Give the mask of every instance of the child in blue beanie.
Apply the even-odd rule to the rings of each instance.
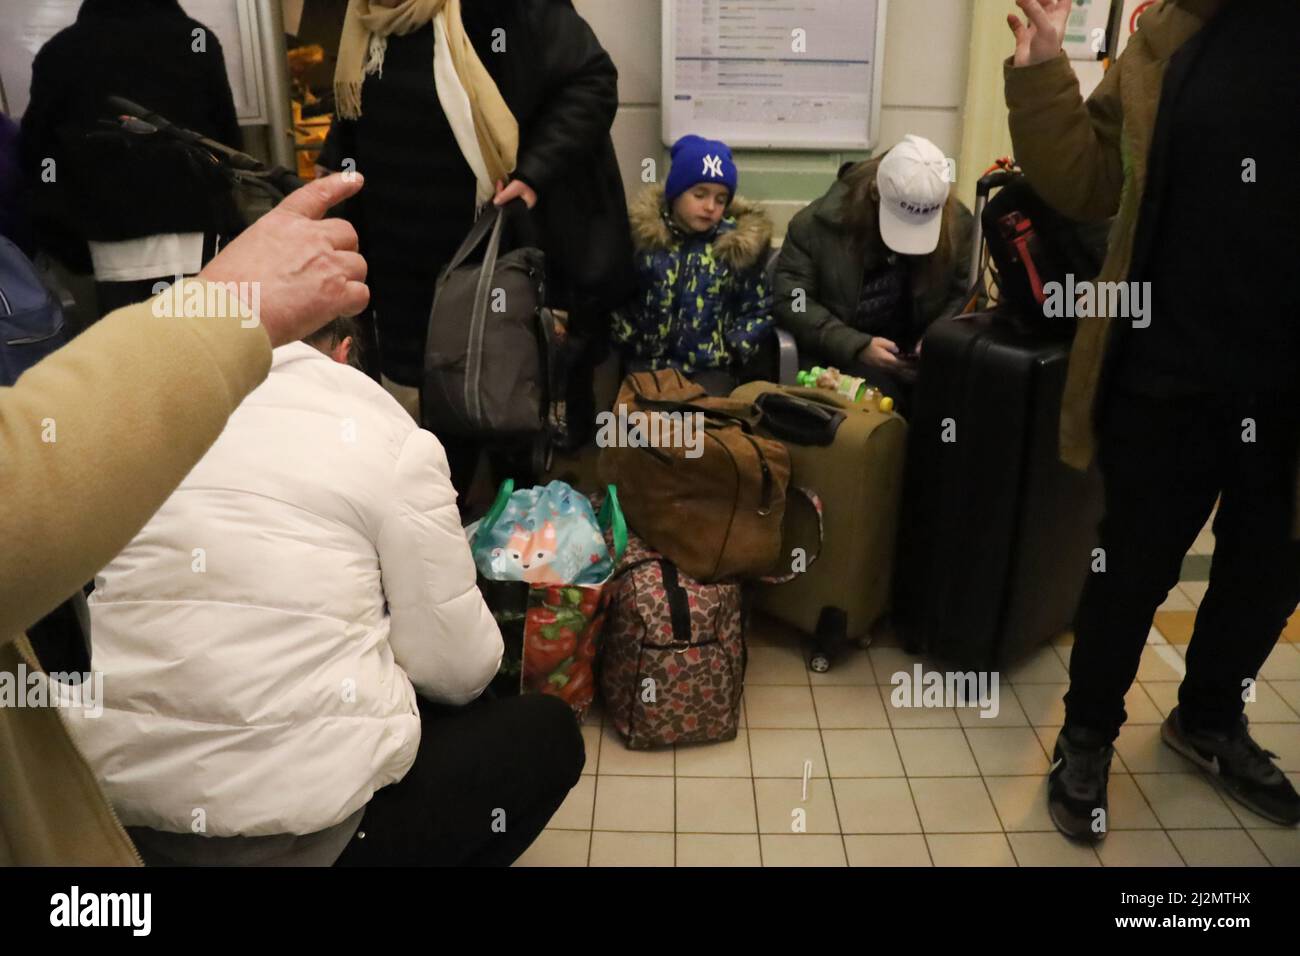
[[[762,340],[772,330],[771,296],[765,273],[772,232],[771,220],[761,208],[736,196],[738,173],[729,148],[723,143],[688,134],[672,146],[672,167],[664,187],[651,187],[632,204],[630,211],[639,288],[631,306],[615,319],[611,334],[623,351],[630,372],[674,367],[715,394],[726,394],[739,383],[744,367],[755,355]]]

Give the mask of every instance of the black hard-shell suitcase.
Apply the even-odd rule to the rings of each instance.
[[[978,313],[935,324],[925,338],[906,466],[895,594],[895,625],[906,646],[971,669],[989,669],[1017,659],[1070,627],[1091,563],[1101,505],[1100,481],[1095,471],[1083,474],[1058,459],[1058,425],[1070,343],[1055,329],[1026,330],[1002,315]]]

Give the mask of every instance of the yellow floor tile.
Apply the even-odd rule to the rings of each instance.
[[[1276,866],[1300,867],[1300,831],[1295,828],[1272,830],[1252,831],[1251,836],[1270,862]]]
[[[1279,642],[1270,654],[1260,672],[1260,676],[1270,680],[1291,680],[1300,679],[1300,646],[1286,642]]]
[[[1166,712],[1161,710],[1146,691],[1146,685],[1136,681],[1125,696],[1125,709],[1127,716],[1126,724],[1130,725],[1143,724],[1159,724],[1163,722]]]
[[[1174,644],[1186,645],[1190,642],[1193,630],[1196,615],[1196,611],[1158,611],[1155,616],[1154,626],[1169,643]]]
[[[622,738],[609,724],[603,730],[600,753],[599,773],[603,775],[646,776],[672,776],[674,772],[674,753],[671,747],[652,750],[634,750],[627,747]]]
[[[998,834],[927,834],[926,838],[935,866],[996,867],[1016,867],[1017,862],[1005,835]]]
[[[1015,693],[1021,704],[1031,726],[1059,726],[1063,724],[1065,711],[1063,698],[1069,687],[1068,683],[1056,683],[1054,684],[1023,684],[1016,687]]]
[[[989,689],[992,696],[991,706],[986,708],[974,701],[969,706],[954,708],[960,725],[969,728],[1011,727],[1029,727],[1029,721],[1021,705],[1017,692],[1012,685],[999,679],[996,686],[990,685]],[[1025,688],[1042,685],[1020,685]]]
[[[928,867],[933,866],[924,836],[917,834],[902,834],[898,835],[848,835],[843,838],[850,867]]]
[[[1037,737],[1031,727],[1017,728],[967,728],[965,733],[981,773],[985,775],[1021,775],[1048,772],[1049,762]]]
[[[822,730],[822,737],[830,772],[835,778],[868,777],[900,777],[904,775],[903,767],[891,730]]]
[[[1184,757],[1162,741],[1160,725],[1140,725],[1126,724],[1122,729],[1114,745],[1116,751],[1122,757],[1125,767],[1133,773],[1188,773],[1194,769],[1193,765]]]
[[[807,799],[803,799],[803,781],[798,779],[757,779],[753,781],[756,799],[760,832],[766,834],[796,834],[796,825],[803,827],[803,834],[837,834],[841,832],[835,797],[832,791],[830,781],[823,777],[808,780]]]
[[[985,782],[1002,825],[1007,832],[1037,831],[1055,831],[1047,808],[1047,774],[1031,776],[986,777]]]
[[[1188,865],[1211,867],[1242,866],[1265,866],[1270,863],[1245,830],[1174,830],[1167,833]]]
[[[1300,610],[1291,616],[1284,629],[1283,637],[1287,640],[1295,644],[1300,644]]]
[[[1013,833],[1007,836],[1019,865],[1031,867],[1101,867],[1101,862],[1092,847],[1073,842],[1057,832]]]
[[[1159,828],[1160,824],[1142,792],[1130,774],[1112,772],[1108,789],[1109,816],[1108,825],[1111,834],[1123,830],[1142,830]]]
[[[806,686],[760,686],[746,687],[745,698],[749,729],[817,729],[817,720],[810,688]]]
[[[1002,673],[1002,678],[1014,684],[1057,683],[1068,682],[1068,673],[1056,648],[1049,644],[1038,649],[1025,658],[1016,662],[1006,671]]]
[[[1292,680],[1286,681],[1274,680],[1267,683],[1280,695],[1294,712],[1300,715],[1300,680]]]
[[[881,778],[877,779],[838,779],[833,781],[835,800],[843,833],[868,833],[881,834],[921,832],[921,826],[907,781],[901,778]]]
[[[742,777],[748,779],[751,775],[751,769],[748,731],[741,729],[734,740],[722,742],[680,745],[676,747],[676,776],[681,777]]]
[[[842,867],[847,866],[842,837],[836,836],[807,834],[793,835],[764,834],[761,838],[761,844],[764,867]]]
[[[757,833],[757,826],[753,781],[740,778],[679,778],[676,782],[676,832],[681,833]]]
[[[981,778],[932,778],[928,779],[913,779],[909,781],[919,816],[926,833],[970,833],[1001,832],[1003,828]]]
[[[677,866],[684,867],[761,867],[760,841],[757,834],[680,834],[676,836]]]
[[[597,777],[595,798],[594,829],[636,832],[674,832],[674,780],[670,777],[602,776]]]
[[[1145,681],[1141,683],[1144,691],[1160,713],[1163,720],[1178,703],[1179,682],[1173,681],[1167,681],[1155,682]]]
[[[814,686],[812,690],[819,726],[823,729],[886,729],[890,726],[883,702],[875,686]]]
[[[1163,830],[1148,830],[1112,831],[1096,849],[1097,854],[1105,867],[1181,867],[1186,865],[1174,845]]]
[[[591,835],[590,865],[594,867],[672,867],[674,863],[675,837],[669,833],[644,833],[595,831]]]
[[[807,760],[812,762],[811,776],[826,777],[827,772],[820,733],[816,730],[784,730],[755,728],[749,732],[750,752],[754,776],[767,778],[788,777],[802,778]]]
[[[1271,683],[1264,680],[1256,681],[1254,689],[1255,701],[1247,701],[1245,711],[1251,725],[1267,723],[1293,723],[1300,722],[1300,717]],[[1300,735],[1300,728],[1295,729]]]
[[[800,647],[789,643],[778,646],[750,646],[745,675],[746,686],[763,685],[807,685],[809,681],[807,665]]]
[[[570,830],[590,830],[592,826],[592,814],[597,776],[582,776],[576,786],[571,790],[559,809],[547,824],[549,829]]]
[[[1210,782],[1199,774],[1185,773],[1167,773],[1141,774],[1135,773],[1133,777],[1144,796],[1153,809],[1161,825],[1166,829],[1240,828],[1240,824]]]
[[[592,775],[597,773],[602,732],[600,724],[584,724],[581,728],[585,751],[585,763],[582,771],[582,775]]]
[[[587,865],[591,835],[589,831],[547,829],[542,832],[530,847],[512,864],[517,867],[583,867]]]
[[[892,728],[896,730],[941,729],[956,729],[961,726],[955,708],[944,707],[940,708],[917,706],[894,706],[894,702],[891,698],[891,687],[879,687],[886,714]]]
[[[1185,665],[1183,659],[1173,645],[1149,645],[1143,648],[1137,675],[1137,681],[1181,681],[1185,673]]]
[[[966,735],[961,729],[927,729],[905,730],[894,730],[895,736],[907,775],[922,777],[963,776],[977,776],[980,772],[967,741]]]

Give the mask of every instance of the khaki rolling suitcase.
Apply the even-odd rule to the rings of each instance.
[[[777,392],[843,413],[830,445],[820,446],[785,440],[791,460],[791,485],[811,491],[821,500],[823,541],[817,554],[818,518],[813,509],[794,503],[786,509],[782,551],[785,570],[798,570],[796,549],[802,549],[806,559],[817,558],[787,583],[762,585],[756,605],[772,616],[815,637],[817,643],[809,665],[816,671],[828,670],[836,649],[847,639],[863,640],[887,611],[890,598],[907,431],[906,422],[895,413],[879,411],[875,402],[857,403],[826,389],[788,387],[757,381],[740,387],[731,398],[756,403],[764,393]],[[757,429],[763,435],[773,434],[766,422]]]

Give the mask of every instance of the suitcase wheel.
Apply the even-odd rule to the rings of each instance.
[[[843,610],[835,607],[822,607],[813,637],[814,649],[809,661],[809,667],[813,672],[822,673],[829,671],[834,656],[841,651],[847,640],[847,616]]]

